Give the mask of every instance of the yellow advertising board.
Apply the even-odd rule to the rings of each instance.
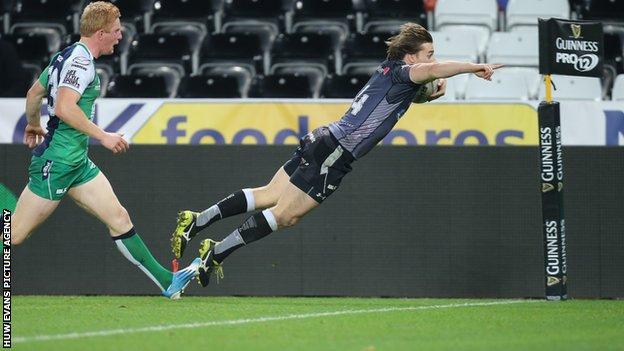
[[[297,144],[298,138],[319,126],[328,124],[341,118],[349,107],[348,103],[235,102],[227,103],[173,101],[163,103],[133,136],[132,142],[142,144]],[[413,104],[382,143],[396,145],[537,145],[537,115],[534,108],[526,104],[489,104]]]

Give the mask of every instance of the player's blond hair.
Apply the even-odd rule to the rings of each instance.
[[[120,11],[116,6],[108,2],[100,1],[89,3],[85,8],[80,19],[80,36],[89,37],[99,30],[108,28],[116,19],[120,17]]]
[[[400,28],[400,33],[390,38],[385,42],[388,47],[387,50],[387,58],[393,60],[401,60],[407,54],[415,54],[420,51],[422,43],[432,43],[433,41],[431,34],[426,29],[420,25],[415,23],[405,23]]]

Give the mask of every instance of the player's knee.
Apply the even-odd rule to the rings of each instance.
[[[126,209],[121,205],[116,211],[117,211],[114,217],[113,224],[111,229],[116,232],[122,233],[126,231],[127,229],[132,227],[132,223],[129,214]]]
[[[291,227],[297,224],[299,221],[301,217],[286,213],[277,213],[277,215],[274,211],[274,215],[279,228],[284,228]]]

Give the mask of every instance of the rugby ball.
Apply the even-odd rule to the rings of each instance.
[[[432,81],[424,84],[422,84],[417,93],[412,101],[414,103],[423,103],[427,102],[430,96],[438,91],[438,79],[436,79]]]

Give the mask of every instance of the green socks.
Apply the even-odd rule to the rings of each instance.
[[[131,262],[138,267],[164,292],[171,284],[173,275],[172,272],[166,269],[155,259],[138,234],[136,233],[134,227],[130,231],[120,236],[112,238],[121,253]]]

